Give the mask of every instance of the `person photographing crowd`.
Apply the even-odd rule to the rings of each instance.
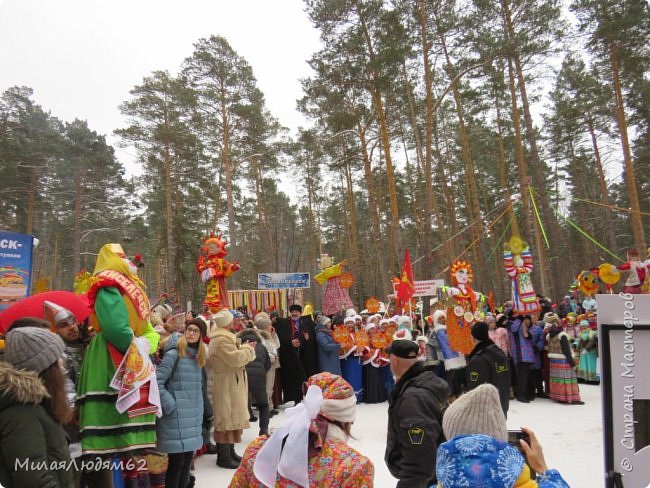
[[[528,436],[531,442],[520,440],[518,446],[508,444],[508,432],[497,388],[490,384],[483,384],[458,398],[446,411],[442,423],[444,435],[448,440],[440,445],[437,453],[436,472],[439,488],[472,487],[482,487],[486,486],[510,488],[570,488],[556,469],[548,469],[541,446],[533,431],[527,428],[522,428],[522,432]],[[532,479],[531,470],[537,473],[536,481]],[[525,456],[520,453],[518,447],[524,452]]]

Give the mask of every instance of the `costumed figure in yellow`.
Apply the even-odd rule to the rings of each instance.
[[[482,294],[473,290],[470,285],[473,279],[473,273],[471,265],[465,261],[457,261],[452,264],[450,271],[453,287],[443,287],[443,292],[454,301],[447,311],[447,333],[449,340],[449,345],[453,351],[469,355],[473,349],[473,343],[471,339],[471,327],[474,322],[483,320],[484,316],[483,312],[479,310],[478,303],[485,298]]]
[[[528,244],[519,237],[515,235],[505,244],[504,257],[503,255],[505,270],[511,280],[511,287],[513,307],[512,311],[516,315],[526,315],[539,313],[541,309],[533,285],[530,275],[533,269],[533,262],[531,253]]]
[[[201,250],[204,254],[199,256],[196,268],[200,274],[202,282],[207,285],[206,296],[204,303],[213,314],[221,310],[230,308],[225,280],[241,268],[238,262],[231,262],[223,258],[228,255],[226,248],[227,242],[223,240],[221,234],[215,236],[214,232],[211,232],[209,238],[205,240],[204,245]]]
[[[341,286],[339,278],[343,273],[343,268],[346,264],[345,260],[335,265],[333,257],[323,253],[319,261],[319,266],[322,271],[313,277],[321,286],[326,285],[323,296],[322,307],[323,314],[328,315],[334,315],[346,309],[353,308],[354,306],[349,295],[348,289]]]
[[[155,416],[161,415],[160,402],[154,368],[149,355],[158,348],[159,336],[148,320],[150,309],[149,301],[144,291],[144,286],[138,277],[136,262],[127,258],[120,244],[106,244],[100,250],[92,278],[87,280],[89,302],[92,309],[90,324],[96,333],[91,342],[82,363],[78,387],[79,418],[82,449],[83,454],[106,455],[156,447]]]

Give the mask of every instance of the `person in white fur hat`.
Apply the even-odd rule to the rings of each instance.
[[[251,342],[239,345],[236,337],[232,330],[233,324],[233,315],[224,308],[212,317],[217,327],[211,332],[208,361],[213,371],[213,376],[214,436],[217,447],[217,465],[229,469],[235,469],[238,465],[237,456],[234,450],[234,444],[241,442],[242,430],[249,427],[248,398],[248,383],[245,365],[255,359],[255,343]]]
[[[464,392],[466,385],[466,360],[463,354],[451,349],[447,335],[446,320],[446,314],[444,310],[439,310],[433,313],[433,326],[440,349],[442,352],[444,365],[445,369],[446,379],[450,387],[450,402]]]
[[[397,319],[397,324],[399,329],[411,329],[412,327],[412,321],[410,317],[408,316],[399,316]]]

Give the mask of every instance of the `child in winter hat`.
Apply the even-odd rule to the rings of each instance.
[[[4,355],[4,360],[12,364],[16,370],[21,370],[32,371],[37,373],[41,373],[61,358],[64,352],[65,348],[64,342],[58,335],[40,327],[25,327],[11,330],[7,334]]]
[[[443,419],[443,431],[447,440],[463,434],[483,434],[505,442],[508,438],[506,420],[502,410],[498,390],[493,385],[485,383],[462,395],[446,409]]]

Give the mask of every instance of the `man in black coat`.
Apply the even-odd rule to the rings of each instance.
[[[280,346],[278,350],[278,356],[280,359],[280,378],[282,385],[283,400],[286,402],[294,401],[297,405],[302,399],[302,385],[307,379],[307,375],[300,359],[300,335],[295,320],[278,317],[274,324],[275,331],[278,335]],[[299,317],[303,307],[293,304],[289,309],[291,313]]]
[[[447,383],[432,372],[427,370],[417,358],[419,347],[415,342],[408,340],[396,340],[385,350],[390,356],[390,367],[397,381],[389,399],[387,444],[385,454],[385,461],[391,474],[398,479],[397,488],[425,488],[435,483],[436,450],[440,442],[444,440],[442,436],[442,413],[448,402],[449,390]]]
[[[318,358],[315,325],[311,315],[302,315],[302,306],[295,304],[290,307],[290,321],[294,335],[299,340],[299,357],[307,378],[320,372],[318,365]]]
[[[509,360],[503,351],[489,338],[488,327],[487,323],[483,322],[476,322],[473,326],[471,330],[472,339],[475,345],[474,349],[467,358],[468,362],[467,371],[467,381],[468,389],[473,389],[484,383],[488,383],[494,385],[499,392],[500,400],[503,411],[506,418],[509,407],[509,390],[511,382]]]

